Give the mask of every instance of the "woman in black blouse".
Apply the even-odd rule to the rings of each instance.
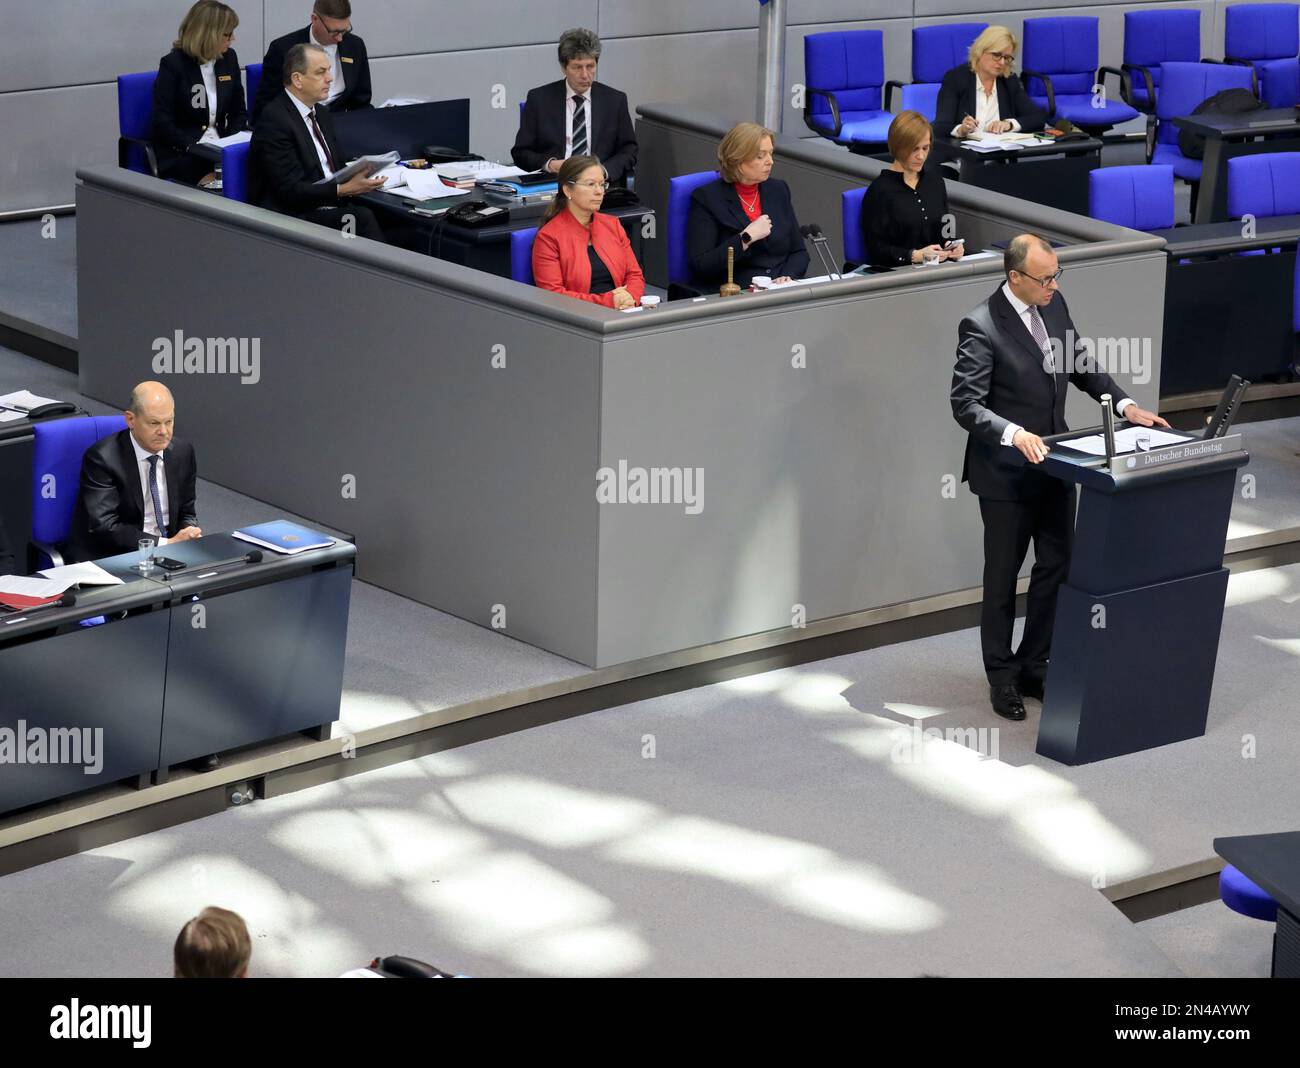
[[[888,267],[922,263],[926,254],[937,254],[940,259],[959,259],[964,252],[961,244],[945,247],[956,235],[948,208],[944,180],[935,169],[925,170],[924,165],[931,149],[932,133],[930,123],[916,111],[902,111],[892,121],[888,133],[888,147],[895,161],[871,183],[862,203],[860,223],[869,260],[873,266]]]

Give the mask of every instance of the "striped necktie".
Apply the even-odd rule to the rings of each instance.
[[[575,94],[572,99],[575,105],[575,109],[572,126],[571,149],[570,156],[576,156],[587,154],[586,110],[584,97],[580,94]]]

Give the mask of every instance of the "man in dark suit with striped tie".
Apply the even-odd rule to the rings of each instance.
[[[72,560],[91,560],[135,551],[141,538],[149,536],[161,544],[201,537],[196,514],[196,461],[193,446],[174,438],[174,399],[166,386],[152,380],[135,386],[126,413],[127,429],[98,440],[83,456],[79,491],[71,523],[68,547]]]
[[[1057,589],[1068,573],[1074,527],[1075,487],[1033,469],[1049,452],[1041,437],[1068,431],[1064,416],[1067,390],[1072,382],[1096,400],[1109,393],[1117,413],[1133,424],[1168,427],[1167,421],[1137,406],[1105,372],[1078,368],[1066,345],[1078,336],[1059,286],[1060,271],[1055,251],[1040,237],[1024,233],[1012,239],[1003,257],[1007,282],[962,320],[950,397],[954,418],[968,433],[963,476],[979,499],[984,529],[984,563],[981,642],[992,707],[1003,718],[1025,719],[1024,696],[1042,700],[1054,620]],[[1031,539],[1035,549],[1023,636],[1018,648],[1012,652],[1017,577]]]
[[[334,132],[330,112],[318,106],[327,96],[332,77],[328,56],[318,45],[296,44],[289,51],[284,62],[284,90],[265,105],[255,125],[248,155],[249,201],[260,206],[374,240],[385,240],[371,209],[352,199],[380,187],[385,180],[362,173],[340,183],[320,181],[346,164]]]
[[[529,90],[512,154],[514,164],[527,170],[557,173],[563,160],[583,154],[596,156],[605,168],[611,185],[625,185],[636,164],[637,144],[624,93],[595,81],[602,44],[595,33],[584,28],[566,31],[559,40],[558,55],[564,77],[557,82]]]

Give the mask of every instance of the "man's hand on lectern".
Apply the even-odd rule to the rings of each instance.
[[[1012,440],[1012,445],[1020,451],[1030,463],[1039,463],[1048,455],[1049,447],[1039,436],[1022,429],[1016,432]]]
[[[1142,409],[1135,403],[1126,407],[1123,416],[1128,422],[1148,427],[1155,426],[1169,428],[1170,424],[1156,414]]]

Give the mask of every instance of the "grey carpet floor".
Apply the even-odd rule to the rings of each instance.
[[[48,226],[39,219],[0,223],[0,311],[75,338],[77,334],[76,244],[76,220],[74,215],[57,216]]]
[[[1259,967],[1257,929],[1230,932],[1218,912],[1134,926],[1098,893],[1101,885],[1209,857],[1217,835],[1290,829],[1299,810],[1300,709],[1300,565],[1233,577],[1209,728],[1205,738],[1082,768],[1064,768],[1032,754],[1037,712],[1024,724],[1003,724],[986,707],[974,630],[944,635],[614,708],[351,778],[72,857],[0,879],[0,975],[160,974],[178,925],[206,903],[221,903],[245,913],[255,933],[255,972],[267,975],[331,975],[379,953],[403,952],[475,975],[1125,975],[1235,974]],[[951,741],[915,742],[912,726],[985,728],[979,749]],[[1253,736],[1256,756],[1242,756],[1245,736]]]

